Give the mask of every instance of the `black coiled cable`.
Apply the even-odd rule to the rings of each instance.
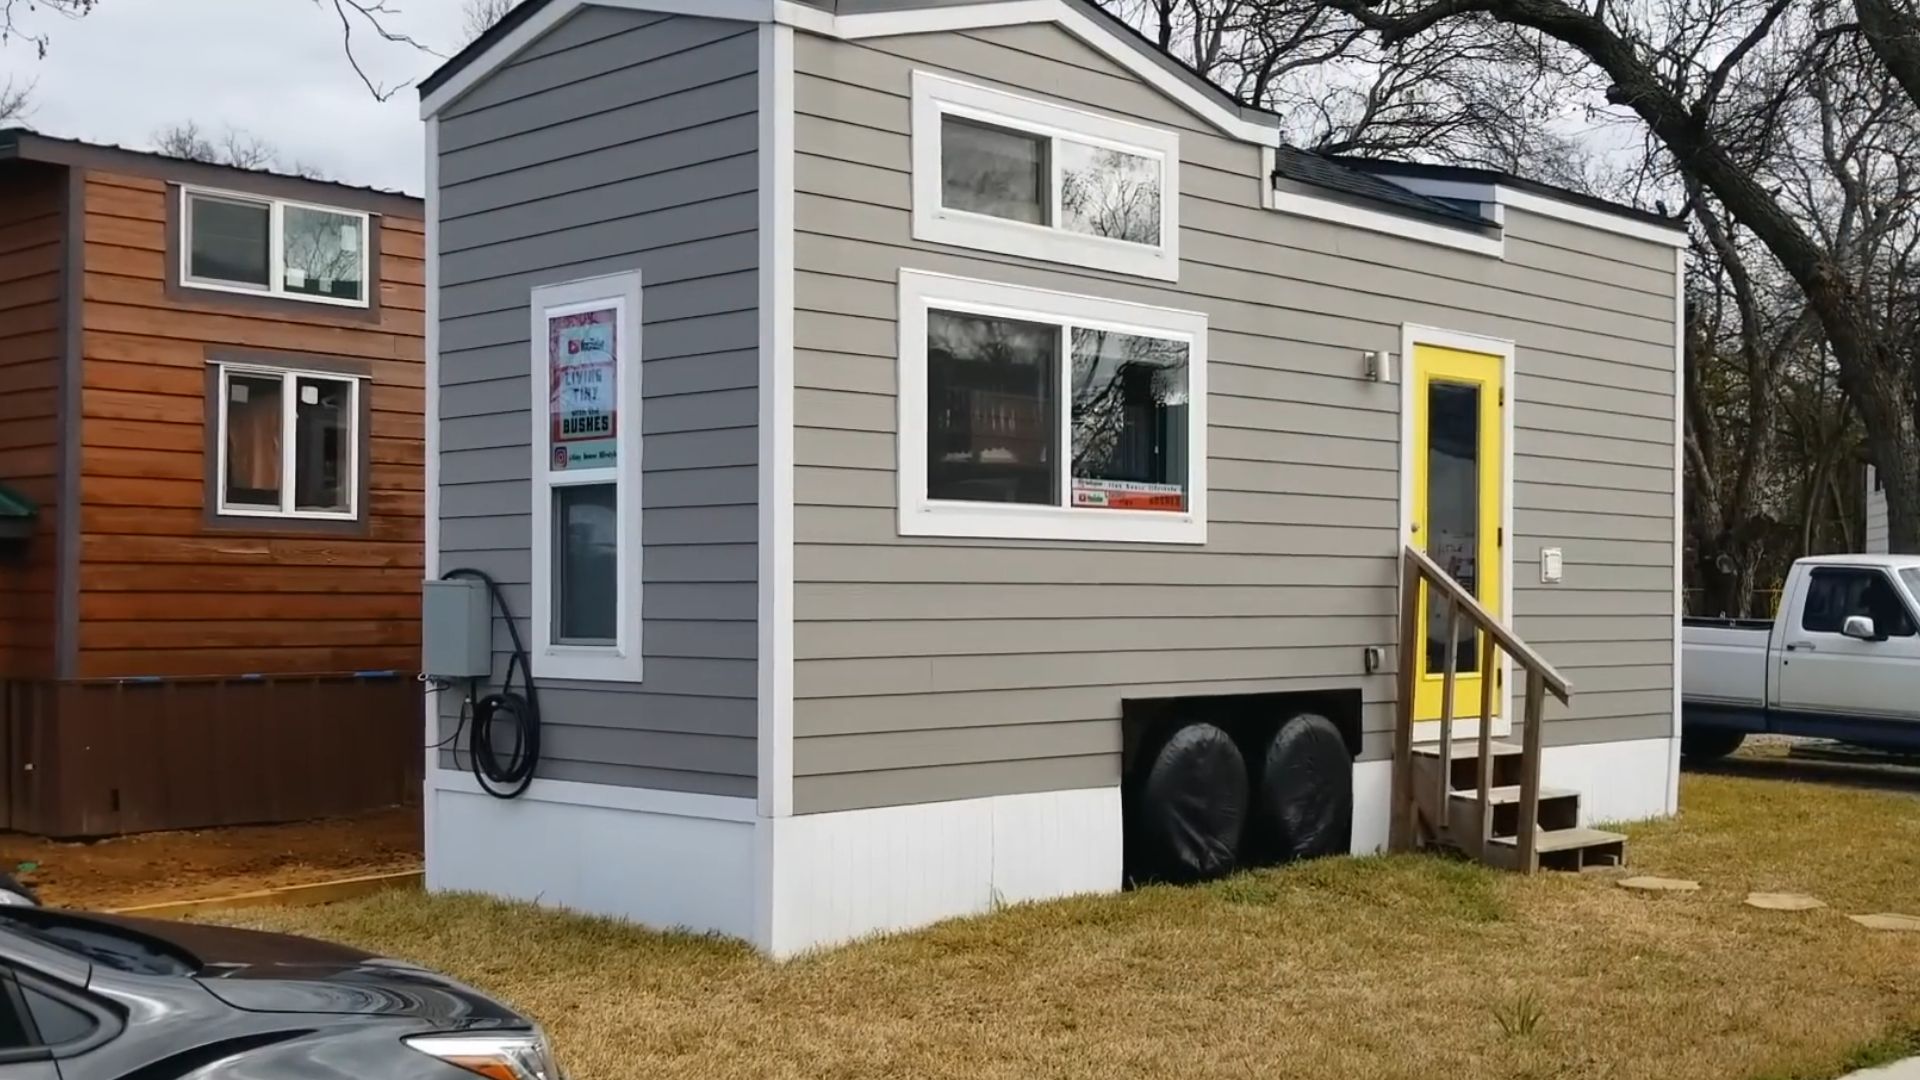
[[[500,690],[480,697],[481,679],[470,680],[466,705],[473,715],[468,747],[471,768],[481,788],[497,799],[512,799],[526,793],[539,763],[541,722],[536,689],[527,652],[498,583],[483,571],[460,567],[444,574],[442,579],[471,578],[485,583],[494,608],[506,624],[513,649]],[[494,734],[496,722],[510,723],[514,734],[511,750],[504,762],[496,748]],[[524,695],[513,690],[516,666],[525,687]]]

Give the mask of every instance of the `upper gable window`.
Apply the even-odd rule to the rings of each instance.
[[[914,75],[914,234],[916,239],[1168,280],[1178,279],[1178,135],[1172,132],[916,71]]]
[[[181,282],[188,287],[262,295],[341,306],[368,307],[370,216],[366,213],[232,193],[183,188]]]

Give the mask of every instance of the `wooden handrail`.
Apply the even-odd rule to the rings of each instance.
[[[1478,629],[1494,637],[1505,651],[1525,668],[1542,675],[1547,690],[1563,703],[1568,703],[1572,685],[1544,658],[1510,631],[1449,574],[1421,550],[1408,545],[1404,551],[1404,557],[1418,569],[1418,576],[1426,580],[1431,589],[1438,590],[1460,605]],[[1415,597],[1402,597],[1403,603],[1414,603]]]
[[[1525,672],[1524,722],[1516,861],[1517,868],[1530,874],[1537,866],[1543,700],[1549,691],[1564,704],[1569,701],[1572,686],[1552,665],[1510,631],[1469,592],[1424,552],[1408,545],[1403,552],[1399,668],[1389,845],[1392,850],[1408,850],[1427,839],[1444,839],[1484,859],[1492,842],[1490,725],[1496,699],[1497,649],[1504,649]],[[1421,582],[1428,584],[1428,604],[1445,603],[1447,646],[1444,667],[1438,764],[1437,820],[1428,823],[1428,835],[1421,836],[1412,776],[1412,745],[1424,629],[1418,617]],[[1481,689],[1475,786],[1476,813],[1472,838],[1452,836],[1452,740],[1459,645],[1458,628],[1462,613],[1485,637],[1479,657]]]

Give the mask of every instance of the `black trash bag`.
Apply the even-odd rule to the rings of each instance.
[[[1264,858],[1277,862],[1348,853],[1351,845],[1352,795],[1352,758],[1342,734],[1329,719],[1316,714],[1302,713],[1285,722],[1269,743],[1264,756],[1254,810]]]
[[[1249,786],[1245,760],[1231,736],[1211,723],[1185,725],[1172,733],[1145,762],[1128,808],[1128,876],[1133,879],[1186,883],[1222,876],[1236,869],[1247,818]]]

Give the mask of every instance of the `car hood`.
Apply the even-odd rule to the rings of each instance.
[[[254,1012],[365,1015],[416,1018],[449,1028],[530,1026],[530,1021],[476,990],[420,967],[341,945],[294,936],[182,922],[113,919],[129,928],[158,939],[196,959],[198,968],[194,978],[212,994],[231,1007]]]

